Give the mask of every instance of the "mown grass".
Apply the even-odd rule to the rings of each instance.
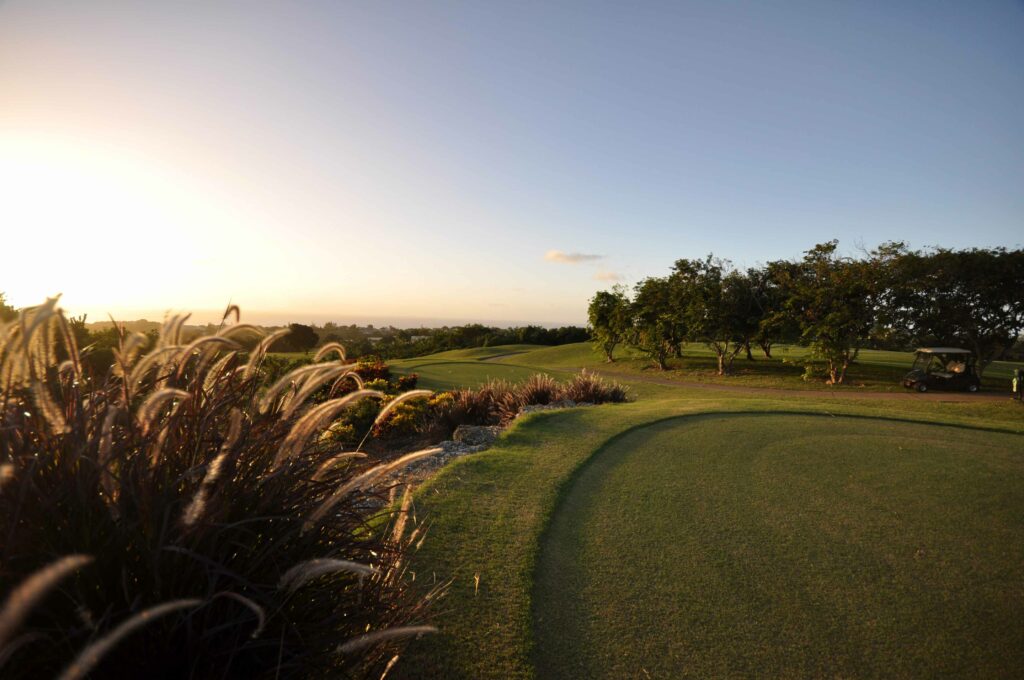
[[[441,619],[441,635],[414,643],[399,677],[494,678],[535,678],[532,656],[535,638],[532,623],[534,572],[541,538],[560,496],[567,491],[579,468],[609,440],[629,430],[672,416],[720,411],[763,411],[798,410],[810,413],[853,414],[1000,428],[1013,432],[1024,431],[1020,408],[1015,404],[959,404],[915,401],[854,403],[825,398],[794,401],[762,397],[728,398],[702,390],[671,387],[656,391],[671,398],[646,398],[637,403],[532,415],[519,421],[491,450],[454,461],[418,492],[417,513],[430,517],[431,537],[413,561],[418,583],[427,588],[437,579],[454,578]],[[650,631],[638,629],[633,635],[639,640]],[[638,594],[647,586],[641,581],[634,584]]]
[[[450,350],[429,355],[432,359],[459,360],[484,360],[499,357],[504,357],[546,348],[547,346],[527,344],[506,345]]]
[[[660,371],[652,367],[651,362],[632,349],[625,347],[616,351],[615,363],[607,363],[587,342],[544,348],[493,359],[494,363],[510,363],[571,371],[584,367],[618,375],[650,375],[687,382],[702,382],[757,387],[818,390],[829,389],[822,377],[805,380],[803,363],[809,350],[796,346],[780,345],[773,349],[773,357],[768,359],[758,350],[754,350],[755,361],[749,361],[742,355],[736,358],[731,375],[717,376],[714,352],[700,344],[688,344],[683,351],[683,359],[669,359],[670,370]],[[862,349],[857,362],[849,368],[848,384],[833,389],[846,390],[850,389],[895,392],[904,391],[899,380],[906,374],[914,360],[914,353]],[[993,362],[984,373],[983,389],[1009,391],[1009,382],[1015,367],[1024,368],[1024,364],[1009,362]]]
[[[781,414],[696,416],[666,421],[621,436],[590,459],[561,500],[539,553],[533,594],[536,676],[545,678],[706,677],[1010,677],[1024,668],[1024,533],[1024,438],[1018,435],[884,420]]]
[[[434,361],[432,356],[429,361],[406,360],[389,364],[393,371],[399,375],[414,373],[418,375],[418,386],[428,389],[447,390],[468,387],[474,388],[493,380],[505,380],[516,382],[525,380],[539,372],[546,372],[555,377],[566,377],[568,372],[560,370],[545,370],[528,366],[465,360]]]

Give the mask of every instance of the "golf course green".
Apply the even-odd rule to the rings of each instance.
[[[409,565],[423,589],[449,581],[446,596],[434,605],[440,633],[414,641],[396,671],[400,678],[822,677],[1012,676],[1024,661],[1024,408],[996,395],[884,394],[868,388],[770,389],[768,385],[692,384],[621,362],[603,373],[627,384],[633,402],[539,413],[517,419],[491,449],[454,460],[416,490],[416,515],[429,517],[429,536]],[[428,387],[485,383],[498,367],[562,377],[581,362],[599,366],[600,358],[570,346],[424,357],[395,363],[397,372],[418,372]]]
[[[587,463],[557,507],[541,545],[533,597],[536,673],[542,678],[713,677],[1008,677],[1024,666],[1024,584],[1020,580],[1024,554],[1024,458],[1019,437],[967,429],[860,418],[777,414],[717,414],[675,418],[633,431],[599,450]]]

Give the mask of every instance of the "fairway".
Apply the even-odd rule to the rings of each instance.
[[[486,363],[479,361],[431,361],[422,363],[406,362],[392,364],[393,370],[399,374],[417,373],[418,385],[423,388],[437,390],[450,390],[478,386],[493,380],[523,381],[538,373],[538,369],[510,364]],[[553,375],[560,375],[561,371],[547,371]]]
[[[1024,668],[1024,448],[1020,436],[953,427],[863,418],[768,413],[764,414],[712,414],[674,418],[626,432],[599,449],[577,473],[562,496],[540,541],[532,597],[535,674],[538,678],[815,677],[1010,677]]]

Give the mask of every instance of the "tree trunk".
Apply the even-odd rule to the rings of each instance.
[[[772,342],[768,341],[761,341],[759,344],[761,349],[765,356],[765,357],[770,359],[771,357]]]
[[[717,352],[717,364],[718,366],[717,375],[721,376],[725,374],[725,357],[723,352]]]
[[[754,361],[755,359],[752,353],[751,349],[751,345],[749,341],[746,341],[743,346],[744,351],[745,350],[747,361]]]
[[[613,353],[615,345],[613,344],[606,344],[604,348],[606,356],[606,363],[613,363],[614,361]]]
[[[981,380],[987,367],[992,362],[982,354],[980,343],[973,339],[972,338],[971,343],[973,345],[975,357],[975,371],[979,381]]]

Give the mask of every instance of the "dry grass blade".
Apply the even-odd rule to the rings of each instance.
[[[312,477],[313,481],[320,481],[328,470],[332,468],[342,461],[368,457],[366,453],[355,451],[357,452],[349,452],[338,454],[334,456],[319,467]]]
[[[197,607],[204,602],[199,599],[180,599],[152,607],[140,612],[119,625],[107,635],[86,647],[59,677],[59,680],[73,680],[84,677],[100,660],[104,655],[127,635],[161,617],[182,609]]]
[[[244,323],[236,323],[235,325],[227,326],[219,330],[217,334],[219,337],[230,338],[248,333],[256,336],[262,338],[266,336],[266,332],[259,327],[252,324]]]
[[[133,368],[131,374],[131,383],[136,386],[143,380],[150,369],[157,365],[162,365],[162,359],[171,352],[176,352],[182,348],[177,345],[169,345],[155,348],[146,354]]]
[[[0,465],[0,493],[8,481],[14,478],[14,466],[11,464]]]
[[[344,571],[364,576],[368,576],[378,573],[374,567],[347,560],[327,558],[320,558],[300,562],[289,569],[281,578],[278,585],[279,589],[293,592],[310,581],[320,576],[340,571]]]
[[[337,378],[342,374],[350,372],[355,365],[350,364],[341,366],[330,367],[318,374],[314,374],[307,378],[298,392],[286,398],[282,411],[282,417],[287,418],[315,392],[326,383]]]
[[[182,348],[175,357],[174,361],[179,364],[179,375],[181,372],[182,368],[189,357],[194,354],[199,354],[202,347],[204,351],[216,350],[221,348],[238,350],[242,347],[239,344],[230,338],[222,336],[213,335],[211,336],[203,336],[195,340]],[[220,346],[220,348],[214,347],[206,348],[205,345]]]
[[[63,433],[66,428],[66,421],[63,414],[47,388],[40,381],[34,381],[31,388],[34,402],[42,414],[49,425],[53,433]]]
[[[138,332],[133,332],[126,337],[122,342],[119,348],[112,350],[116,360],[115,365],[115,374],[122,376],[129,376],[132,372],[132,367],[135,363],[139,355],[148,342],[148,338],[145,334]]]
[[[399,655],[396,654],[390,659],[388,663],[385,667],[381,675],[379,680],[384,680],[388,674],[393,668],[397,663],[399,659]]]
[[[113,427],[117,418],[123,413],[123,408],[115,406],[109,409],[105,417],[101,430],[101,434],[98,447],[97,463],[101,471],[101,484],[109,500],[113,501],[115,493],[115,482],[114,477],[109,468],[113,439]]]
[[[196,493],[185,514],[184,521],[186,526],[194,524],[202,514],[205,508],[210,489],[218,478],[225,459],[234,447],[240,436],[242,420],[242,414],[237,408],[232,410],[228,435],[222,446],[219,454],[210,464],[199,489]]]
[[[61,333],[69,359],[72,365],[74,374],[77,377],[81,375],[81,369],[80,354],[75,337],[64,315],[60,313],[57,317]]]
[[[165,388],[152,393],[138,408],[136,416],[142,427],[143,434],[147,434],[155,422],[162,406],[168,401],[176,399],[183,401],[188,399],[192,396],[187,392],[179,389],[171,388]]]
[[[431,396],[434,393],[430,390],[421,389],[419,390],[413,390],[405,392],[397,396],[389,402],[380,412],[375,419],[374,424],[379,424],[400,404],[415,398]]]
[[[2,648],[33,606],[62,579],[94,559],[89,555],[68,555],[37,571],[16,588],[8,597],[0,613],[0,648]]]
[[[328,398],[333,398],[341,385],[346,379],[351,379],[355,384],[358,389],[364,389],[365,385],[364,381],[358,373],[354,371],[348,371],[342,375],[332,384]]]
[[[257,616],[257,625],[253,632],[250,634],[250,638],[254,639],[258,637],[265,627],[266,619],[265,609],[249,598],[234,592],[226,591],[222,591],[214,595],[210,600],[220,597],[225,597],[237,601],[250,609]]]
[[[222,317],[222,323],[227,320],[230,315],[234,313],[236,325],[240,320],[240,307],[236,304],[229,304],[226,309]]]
[[[281,446],[273,464],[275,468],[299,451],[313,434],[331,422],[339,412],[358,400],[370,397],[382,399],[386,396],[383,392],[375,390],[358,390],[345,396],[328,401],[313,408],[299,419],[292,427]]]
[[[374,467],[359,475],[341,486],[326,499],[303,525],[303,531],[307,531],[330,511],[345,495],[368,484],[383,475],[403,467],[417,460],[437,454],[444,449],[438,447],[434,447],[407,454],[394,461]]]
[[[245,367],[243,374],[243,378],[247,380],[253,376],[258,368],[270,347],[277,341],[281,339],[290,333],[290,329],[284,328],[268,335],[261,340],[253,351]]]
[[[22,647],[37,640],[44,639],[47,637],[39,633],[31,632],[20,636],[16,638],[5,647],[0,648],[0,669],[2,669],[9,659]]]
[[[397,543],[401,541],[406,526],[412,499],[412,490],[411,485],[406,485],[398,515],[392,535],[392,542]]]
[[[181,338],[182,328],[185,323],[191,316],[191,314],[178,314],[166,319],[161,329],[158,342],[160,346],[171,345],[181,345]]]
[[[258,406],[261,413],[266,413],[270,411],[277,397],[285,390],[293,386],[297,387],[301,382],[313,374],[339,366],[341,362],[330,362],[321,364],[313,364],[299,367],[288,372],[268,388],[260,400]]]
[[[317,362],[328,355],[332,352],[337,352],[341,361],[346,361],[347,356],[345,347],[341,343],[335,342],[330,342],[323,345],[316,353],[313,358],[314,362]]]
[[[237,355],[237,351],[230,351],[211,366],[205,377],[203,385],[203,389],[207,392],[211,391],[216,384],[221,378],[227,366]]]
[[[400,639],[438,632],[437,628],[432,626],[406,626],[377,631],[364,634],[351,639],[339,646],[338,652],[344,654],[353,652],[370,645],[390,640]]]

